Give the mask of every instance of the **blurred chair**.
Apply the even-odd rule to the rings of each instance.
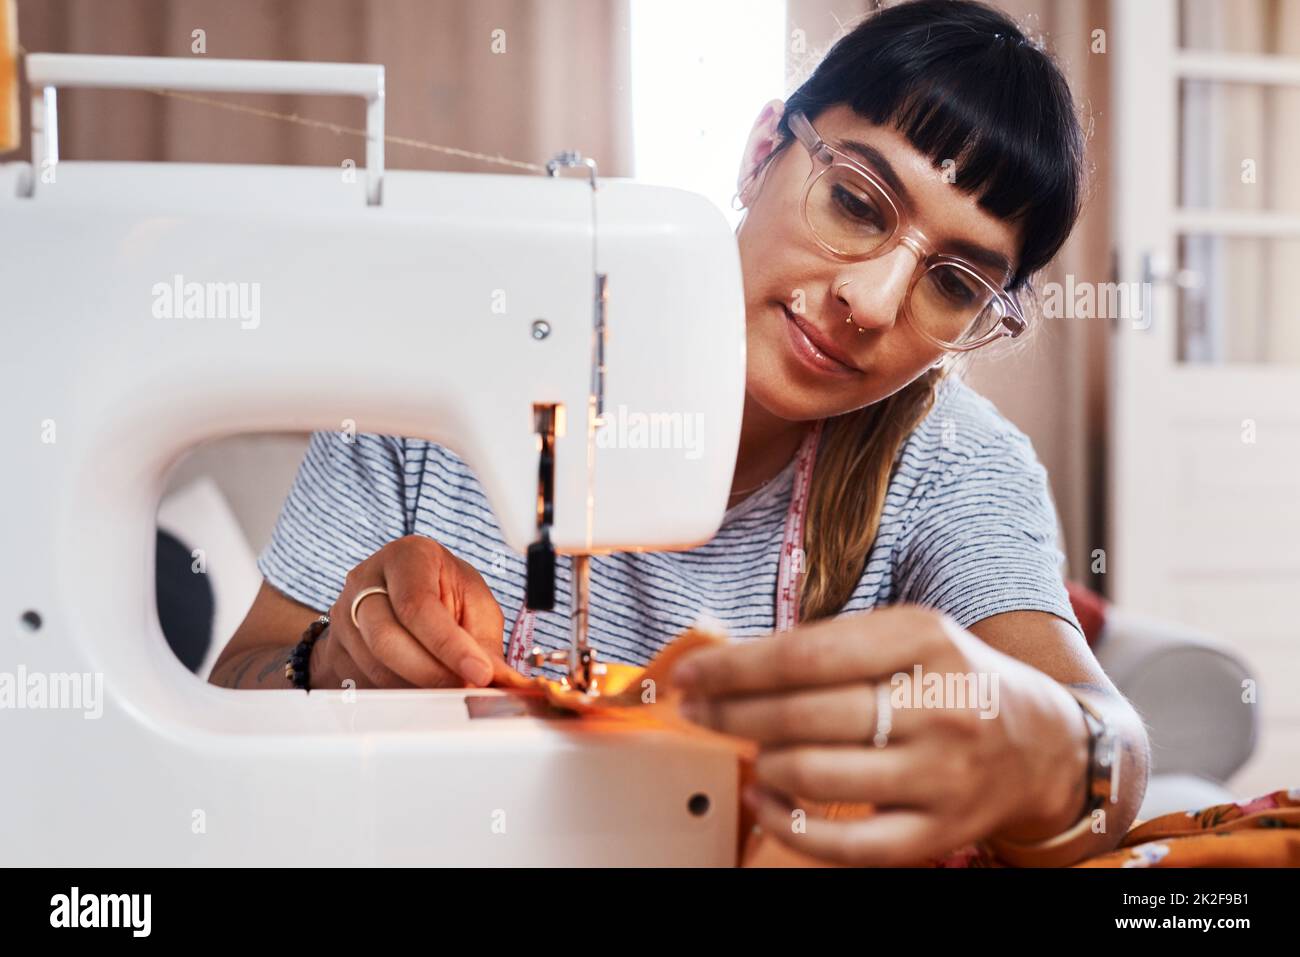
[[[189,669],[205,680],[222,649],[236,630],[252,604],[262,581],[253,553],[231,507],[214,479],[204,476],[177,489],[162,499],[158,512],[159,542],[156,568],[157,594],[160,622],[169,644]],[[196,601],[202,603],[210,594],[211,612],[206,638],[197,632],[201,623],[195,615],[182,612]]]

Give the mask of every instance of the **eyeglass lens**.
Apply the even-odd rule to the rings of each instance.
[[[807,198],[808,223],[823,244],[846,258],[868,258],[888,242],[898,229],[898,217],[891,202],[869,180],[845,166],[830,166],[818,177]],[[989,284],[974,272],[954,263],[933,263],[913,285],[907,305],[912,319],[925,333],[942,342],[955,346],[979,340],[995,330],[1003,315],[1003,308]]]

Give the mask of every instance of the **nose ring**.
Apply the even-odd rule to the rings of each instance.
[[[851,310],[845,321],[848,324],[855,325],[859,334],[863,334],[866,330],[862,327],[854,322]],[[853,279],[842,281],[836,288],[835,293],[836,299],[841,299],[839,291],[843,286],[853,281]]]

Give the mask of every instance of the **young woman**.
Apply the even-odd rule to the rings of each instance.
[[[678,673],[695,721],[760,742],[753,807],[768,833],[812,856],[854,864],[895,864],[938,856],[975,840],[996,839],[1026,862],[1069,863],[1115,847],[1135,816],[1145,788],[1148,745],[1141,720],[1104,675],[1084,643],[1064,587],[1053,502],[1029,441],[957,374],[978,349],[1026,332],[1020,296],[1066,240],[1080,212],[1084,142],[1067,84],[1053,63],[999,11],[964,0],[914,0],[876,13],[839,41],[787,102],[770,102],[758,117],[743,158],[739,195],[747,210],[738,231],[748,312],[747,396],[730,506],[716,538],[688,552],[608,555],[591,560],[590,639],[604,659],[642,664],[705,612],[743,641],[688,657]],[[314,687],[487,685],[520,623],[524,562],[505,545],[478,482],[457,455],[435,444],[396,436],[315,434],[260,568],[266,580],[251,611],[213,671],[212,681],[232,687],[286,687],[285,658],[321,609],[332,617],[306,668]],[[983,707],[904,707],[880,691],[919,667],[921,675],[974,676],[995,694]],[[1100,717],[1120,744],[1116,800],[1091,815],[1096,724]],[[798,834],[790,827],[792,794],[809,801],[874,803],[882,811],[861,821],[811,818]],[[570,622],[559,611],[532,619],[531,644],[567,648]],[[556,608],[566,608],[569,564],[561,560]]]

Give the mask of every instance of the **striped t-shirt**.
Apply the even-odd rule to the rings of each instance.
[[[1079,628],[1065,590],[1055,511],[1045,474],[1028,438],[958,377],[951,375],[940,384],[934,406],[901,448],[876,538],[844,613],[897,603],[915,603],[943,610],[962,626],[1014,609],[1050,612]],[[524,598],[525,561],[506,545],[479,482],[462,459],[443,446],[424,440],[380,435],[315,432],[258,567],[269,584],[300,603],[325,612],[335,603],[350,569],[393,540],[412,533],[433,538],[478,570],[500,604],[505,618],[503,652]],[[590,562],[589,641],[603,660],[642,665],[703,614],[723,623],[734,638],[752,638],[773,631],[778,564],[794,476],[793,460],[780,475],[728,511],[714,539],[687,551],[595,555]],[[558,557],[555,611],[536,614],[533,643],[553,650],[569,647],[570,559]]]

